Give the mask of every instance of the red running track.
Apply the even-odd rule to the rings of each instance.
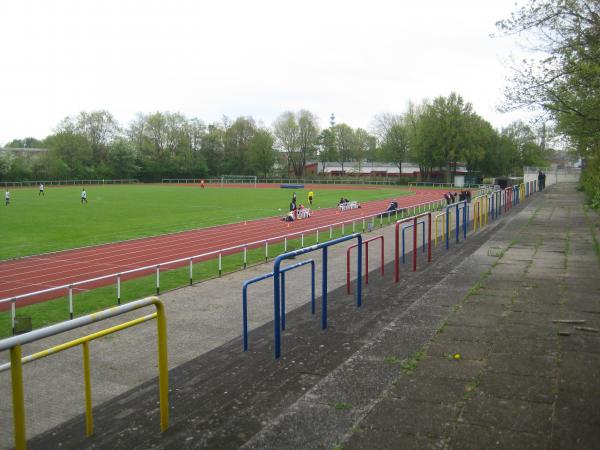
[[[171,234],[64,251],[0,262],[0,299],[6,298],[107,275],[209,252],[246,243],[304,231],[348,220],[357,219],[384,211],[391,199],[363,203],[360,209],[338,212],[336,208],[316,210],[310,219],[296,221],[288,224],[279,217],[274,217]],[[403,196],[395,199],[401,208],[441,199],[445,191],[437,190],[416,190],[414,196]],[[20,306],[66,295],[66,291],[57,291],[18,302]],[[77,287],[80,291],[103,285],[114,284],[116,279],[109,279]],[[123,280],[148,274],[154,271],[136,272]],[[9,309],[10,303],[0,305],[0,311]],[[217,257],[213,255],[193,261],[200,261]],[[172,265],[160,267],[166,269],[176,267]]]

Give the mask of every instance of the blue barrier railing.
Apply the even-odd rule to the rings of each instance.
[[[303,266],[309,264],[311,265],[311,313],[314,315],[316,311],[315,302],[315,264],[314,260],[310,259],[287,266],[281,269],[280,272],[282,276],[281,289],[282,330],[285,330],[285,273],[292,270]],[[271,272],[244,281],[242,290],[243,338],[243,345],[244,351],[248,351],[248,332],[247,301],[247,290],[248,286],[263,280],[273,277],[275,273]]]
[[[455,229],[456,233],[456,242],[459,243],[460,229],[460,208],[462,204],[463,218],[463,235],[465,240],[467,236],[468,208],[468,204],[466,201],[462,201],[446,206],[446,249],[449,250],[450,232],[450,224],[449,220],[450,216],[450,208],[455,208],[455,215],[456,225]]]
[[[280,267],[283,260],[293,258],[300,255],[316,251],[322,248],[322,263],[323,267],[322,284],[322,329],[327,328],[327,277],[328,247],[353,239],[357,239],[358,243],[357,250],[357,291],[356,296],[358,308],[362,303],[362,236],[359,232],[308,247],[285,253],[276,257],[273,270],[274,290],[274,348],[275,358],[278,359],[281,355],[281,322],[280,299],[280,277],[281,271]]]
[[[405,264],[405,230],[408,229],[415,227],[414,223],[410,223],[410,224],[402,228],[402,263]],[[425,242],[426,244],[425,227],[425,222],[424,220],[422,221],[417,223],[417,225],[422,225],[422,250],[423,254],[426,251],[426,247]]]

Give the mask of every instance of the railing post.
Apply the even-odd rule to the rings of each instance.
[[[351,292],[350,284],[351,280],[350,263],[350,253],[352,246],[347,249],[346,262],[347,262],[346,273],[347,277],[346,275],[347,294],[350,294]]]
[[[399,227],[400,223],[396,221],[395,230],[395,256],[394,260],[395,272],[395,282],[398,283],[399,281],[399,237],[400,239],[399,232]]]
[[[468,209],[469,207],[466,201],[463,205],[463,239],[467,239],[467,233],[468,219],[469,213]]]
[[[431,241],[432,241],[431,237],[432,231],[432,213],[430,212],[428,216],[428,262],[431,262],[432,254],[432,245]]]
[[[69,303],[69,316],[72,321],[73,318],[73,289],[71,284],[68,289]]]
[[[83,357],[83,364],[84,386],[85,395],[86,427],[86,437],[90,437],[93,433],[94,429],[93,423],[92,406],[92,394],[90,370],[89,343],[87,341],[82,343]]]
[[[220,278],[222,274],[222,254],[223,253],[219,252],[218,257],[218,274]]]
[[[333,235],[333,229],[331,225],[329,228],[329,238],[332,239]]]
[[[418,232],[417,217],[414,218],[413,227],[413,272],[416,271],[417,265],[417,234]]]
[[[281,303],[281,330],[284,331],[286,322],[285,318],[286,314],[285,299],[285,272],[281,272],[281,295],[280,299]]]
[[[368,254],[369,256],[368,246],[369,242],[367,240],[365,243],[365,283],[368,284],[369,271],[369,267]]]
[[[189,263],[189,277],[190,287],[193,283],[193,258],[190,258]]]
[[[15,323],[16,319],[16,298],[13,298],[11,302],[11,319],[12,335],[14,336],[16,332],[16,327]]]
[[[460,214],[459,208],[459,204],[457,202],[456,207],[456,213],[455,211],[456,217],[456,240],[457,244],[459,241],[459,237],[460,229],[459,230],[460,222],[460,218],[459,214]]]
[[[323,246],[322,259],[323,272],[322,279],[322,329],[327,329],[327,286],[328,252],[328,248]],[[359,254],[360,257],[360,251]]]
[[[265,241],[265,261],[268,261],[268,241]]]
[[[317,229],[316,232],[316,242],[318,245],[319,241],[319,229]]]
[[[358,256],[357,263],[357,307],[362,307],[362,236],[358,234],[358,253],[357,258]]]
[[[160,265],[157,265],[156,268],[156,294],[159,295],[160,289]]]
[[[22,368],[22,354],[20,344],[10,348],[12,397],[13,405],[13,421],[15,448],[17,450],[26,450],[26,426],[25,415],[24,394]]]
[[[301,236],[301,247],[304,247],[304,233],[302,233]]]
[[[157,337],[159,380],[159,392],[160,412],[161,432],[166,431],[169,425],[169,411],[168,388],[168,365],[167,332],[167,326],[164,305],[160,302],[155,303],[157,313]]]
[[[446,231],[445,235],[446,241],[446,250],[450,249],[449,248],[449,244],[450,224],[449,218],[450,212],[450,208],[448,205],[446,208]]]
[[[315,307],[316,309],[315,302],[315,266],[314,259],[311,263],[311,311],[312,315],[316,315]]]
[[[121,275],[119,274],[117,274],[117,302],[119,306],[121,303]]]

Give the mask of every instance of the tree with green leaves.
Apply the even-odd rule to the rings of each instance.
[[[352,161],[355,150],[355,136],[354,131],[351,127],[344,123],[340,123],[335,126],[335,131],[336,153],[338,157],[338,161],[341,166],[342,174],[344,171],[344,163]]]
[[[409,129],[405,124],[399,121],[393,124],[388,128],[383,137],[382,147],[383,153],[388,161],[392,162],[398,167],[400,175],[402,172],[402,163],[409,160],[410,146]]]
[[[44,142],[32,137],[27,137],[23,139],[15,139],[6,144],[5,147],[10,148],[43,148],[43,143]]]
[[[497,23],[498,30],[504,35],[518,35],[526,38],[532,49],[531,57],[523,60],[515,66],[511,81],[506,90],[505,109],[527,108],[540,110],[549,114],[557,122],[557,130],[569,137],[582,155],[598,155],[600,151],[600,3],[595,0],[531,0],[513,12],[510,17]]]
[[[277,152],[273,149],[274,139],[269,130],[265,129],[258,129],[250,141],[248,152],[249,160],[251,169],[251,173],[259,174],[265,178],[266,178],[272,173],[273,167],[277,159]]]
[[[226,128],[224,136],[224,147],[223,168],[224,172],[231,174],[246,174],[250,172],[248,152],[250,143],[256,132],[256,125],[253,117],[239,117]]]
[[[276,120],[273,125],[273,130],[277,146],[286,153],[288,164],[288,173],[291,168],[296,176],[302,176],[304,172],[306,161],[315,156],[319,134],[318,118],[312,113],[305,110],[300,110],[297,114],[290,111],[282,113]]]

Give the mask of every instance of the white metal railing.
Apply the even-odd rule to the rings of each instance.
[[[140,182],[136,179],[106,179],[80,180],[75,179],[71,180],[37,180],[15,181],[10,181],[0,182],[0,185],[7,187],[21,187],[38,186],[39,184],[43,184],[47,186],[58,185],[87,185],[110,184],[136,184]]]
[[[225,253],[229,254],[243,251],[243,263],[245,268],[247,264],[247,250],[260,247],[263,243],[265,247],[265,258],[268,259],[269,244],[284,242],[284,252],[287,251],[287,243],[290,238],[300,238],[302,247],[304,244],[304,236],[316,233],[317,243],[319,239],[319,231],[328,230],[331,238],[334,228],[341,228],[344,235],[346,225],[352,224],[352,232],[356,231],[356,223],[362,222],[363,231],[368,229],[367,220],[371,221],[370,227],[374,227],[376,218],[380,218],[380,225],[383,226],[383,219],[387,214],[389,222],[391,216],[403,218],[408,215],[413,215],[428,209],[433,210],[443,206],[446,200],[440,199],[409,206],[392,212],[382,211],[376,213],[304,230],[215,250],[208,252],[119,272],[36,291],[0,299],[0,305],[11,303],[11,324],[14,333],[15,325],[16,307],[18,302],[26,299],[59,291],[65,291],[69,301],[69,316],[73,319],[73,303],[74,289],[80,286],[111,279],[115,279],[117,290],[117,303],[120,304],[121,298],[121,281],[123,277],[142,272],[156,272],[156,293],[160,293],[160,273],[161,267],[181,266],[185,263],[189,263],[189,273],[190,285],[193,281],[193,268],[194,260],[217,256],[219,276],[222,272],[222,257]]]
[[[330,178],[258,178],[256,182],[260,184],[278,184],[291,183],[308,184],[343,185],[385,185],[398,186],[398,180],[386,178],[376,180],[368,177],[352,178],[351,179],[334,177]],[[163,184],[199,184],[202,179],[208,184],[213,184],[221,182],[220,178],[190,178],[167,178],[160,180]],[[238,184],[243,184],[241,180]]]

